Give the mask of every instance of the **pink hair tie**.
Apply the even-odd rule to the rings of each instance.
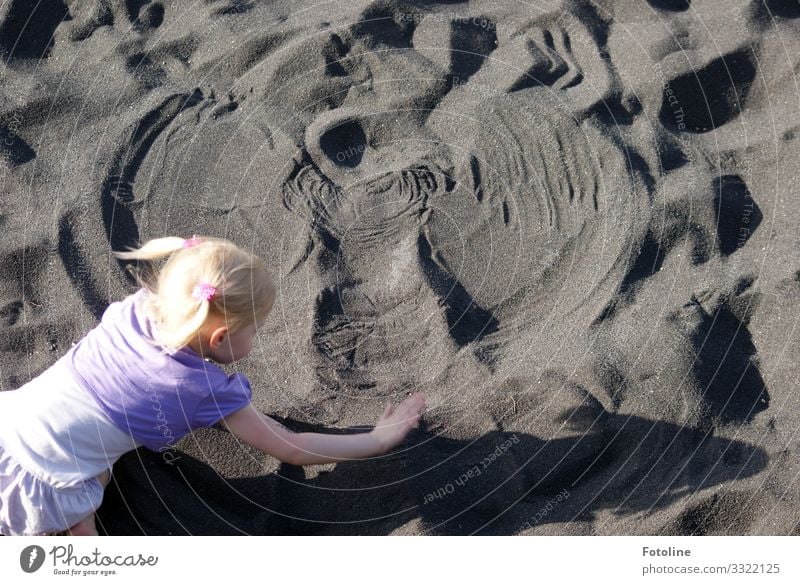
[[[201,243],[201,238],[196,234],[191,237],[191,238],[184,240],[182,247],[184,248],[188,248],[192,247]]]
[[[192,292],[192,296],[197,299],[205,301],[209,301],[213,299],[217,292],[217,289],[213,286],[209,284],[204,282],[199,282],[194,288]]]

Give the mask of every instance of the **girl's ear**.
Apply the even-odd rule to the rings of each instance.
[[[213,330],[209,339],[209,344],[211,348],[215,348],[219,346],[225,339],[228,333],[228,329],[227,326],[222,326]]]

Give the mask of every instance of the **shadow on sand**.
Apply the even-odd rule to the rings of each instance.
[[[765,451],[747,443],[720,438],[703,431],[638,417],[606,414],[601,432],[579,431],[572,437],[546,441],[528,434],[495,431],[486,434],[471,442],[436,437],[421,424],[398,450],[377,459],[341,463],[310,478],[306,469],[282,464],[275,474],[226,480],[212,467],[182,452],[172,464],[165,463],[161,455],[142,449],[124,456],[115,467],[115,477],[98,514],[100,530],[112,534],[388,534],[412,521],[419,522],[413,531],[434,534],[513,534],[522,530],[542,501],[559,493],[570,494],[540,522],[591,521],[601,509],[623,514],[655,512],[694,492],[760,473],[769,461]],[[204,432],[217,452],[235,453],[238,448],[234,439],[227,433],[213,428]],[[284,419],[294,431],[324,430]]]

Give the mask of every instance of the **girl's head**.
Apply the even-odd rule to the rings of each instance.
[[[158,270],[153,270],[152,265],[145,263],[146,271],[132,270],[137,282],[149,291],[144,307],[145,312],[154,325],[152,343],[162,347],[162,353],[170,353],[187,346],[204,355],[223,363],[229,363],[245,357],[251,349],[253,336],[266,319],[274,303],[276,291],[272,278],[264,262],[256,256],[221,238],[195,236],[189,240],[177,237],[166,237],[149,240],[141,247],[113,253],[119,259],[151,261],[167,257],[166,263]]]

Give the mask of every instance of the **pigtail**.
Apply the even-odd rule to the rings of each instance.
[[[198,303],[195,312],[179,325],[159,336],[156,343],[163,348],[161,352],[163,354],[175,352],[186,345],[188,341],[196,336],[198,331],[205,322],[209,314],[210,305],[208,301],[204,301],[192,298],[191,301]]]
[[[140,287],[154,293],[157,287],[156,283],[158,275],[154,261],[160,258],[171,255],[183,247],[186,240],[179,237],[164,237],[149,240],[142,246],[138,248],[128,246],[126,251],[112,251],[113,255],[120,260],[135,260],[135,263],[126,263],[124,269],[136,283]]]
[[[124,260],[155,260],[169,255],[181,249],[186,241],[184,238],[176,237],[164,237],[160,238],[152,239],[139,248],[131,247],[127,247],[127,251],[113,251],[112,254],[119,259]]]

